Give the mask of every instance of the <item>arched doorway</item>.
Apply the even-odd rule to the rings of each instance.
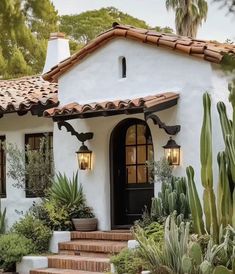
[[[145,161],[153,160],[153,145],[150,130],[146,122],[139,119],[125,119],[116,126],[111,134],[110,147],[110,159],[111,181],[111,212],[112,228],[122,228],[127,227],[133,224],[133,222],[141,217],[145,205],[150,207],[151,199],[154,195],[154,185],[149,183],[149,176]]]

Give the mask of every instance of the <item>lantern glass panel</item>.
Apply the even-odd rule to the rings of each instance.
[[[78,159],[78,161],[79,167],[82,171],[83,170],[91,169],[91,152],[79,152],[77,153]]]
[[[165,156],[168,161],[170,165],[179,165],[180,163],[180,148],[165,148]]]

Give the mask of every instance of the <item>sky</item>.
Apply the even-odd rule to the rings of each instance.
[[[104,7],[108,7],[113,6],[133,16],[144,20],[151,26],[162,26],[160,27],[168,26],[174,29],[174,12],[168,12],[165,7],[165,0],[52,0],[54,4],[60,15],[69,14],[74,14],[89,10],[98,9]],[[230,40],[235,41],[235,14],[227,14],[227,10],[220,8],[221,4],[213,3],[213,0],[209,0],[209,11],[207,21],[203,24],[198,33],[197,38],[202,39],[217,40],[223,42],[227,39],[232,39]]]

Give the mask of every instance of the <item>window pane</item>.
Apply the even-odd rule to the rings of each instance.
[[[136,166],[129,166],[126,168],[127,174],[127,180],[128,184],[135,183],[136,183]]]
[[[154,158],[153,146],[152,145],[148,145],[148,161],[152,161]]]
[[[143,166],[138,166],[137,172],[138,178],[138,183],[146,183],[147,181],[147,169],[145,165],[141,165]]]
[[[134,125],[130,127],[129,127],[126,134],[126,145],[132,145],[136,143],[136,126]]]
[[[35,137],[35,140],[34,149],[39,149],[40,147],[41,138],[43,138],[43,136],[41,137]]]
[[[145,144],[146,142],[145,132],[146,130],[146,126],[142,125],[137,125],[137,144]]]
[[[142,146],[138,146],[137,149],[137,154],[138,164],[145,164],[147,159],[146,158],[146,146],[144,145],[140,145]]]
[[[127,165],[131,164],[135,164],[136,162],[136,147],[134,146],[129,146],[131,147],[126,147],[126,163]]]
[[[31,150],[32,149],[34,148],[34,137],[29,137],[28,140],[28,144],[25,145],[29,145]]]

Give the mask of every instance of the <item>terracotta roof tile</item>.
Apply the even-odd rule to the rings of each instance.
[[[58,105],[58,100],[57,95],[58,89],[57,84],[48,82],[44,80],[39,76],[29,76],[17,79],[11,80],[0,80],[0,116],[6,113],[14,112],[18,112],[20,114],[29,111],[38,107],[41,107],[45,109],[51,107]]]
[[[89,54],[93,52],[97,49],[101,47],[112,39],[118,37],[122,37],[128,39],[133,39],[145,43],[170,49],[179,51],[186,54],[197,57],[202,58],[208,61],[216,63],[220,63],[223,58],[224,54],[230,54],[235,55],[235,45],[228,44],[209,41],[196,39],[193,39],[189,37],[180,36],[173,34],[164,33],[160,33],[150,30],[135,28],[131,26],[122,25],[114,24],[114,27],[101,34],[96,38],[83,47],[81,50],[52,68],[51,70],[43,75],[44,79],[52,82],[56,82],[59,76],[69,69],[75,64],[78,63]]]
[[[122,100],[107,101],[101,102],[95,102],[87,104],[71,103],[64,106],[48,109],[44,112],[44,116],[48,117],[71,116],[83,116],[87,114],[93,113],[93,116],[99,116],[99,113],[102,113],[110,111],[122,111],[136,109],[144,111],[150,108],[166,103],[175,101],[179,98],[179,94],[171,92],[167,92],[159,94],[153,95],[138,98]]]

